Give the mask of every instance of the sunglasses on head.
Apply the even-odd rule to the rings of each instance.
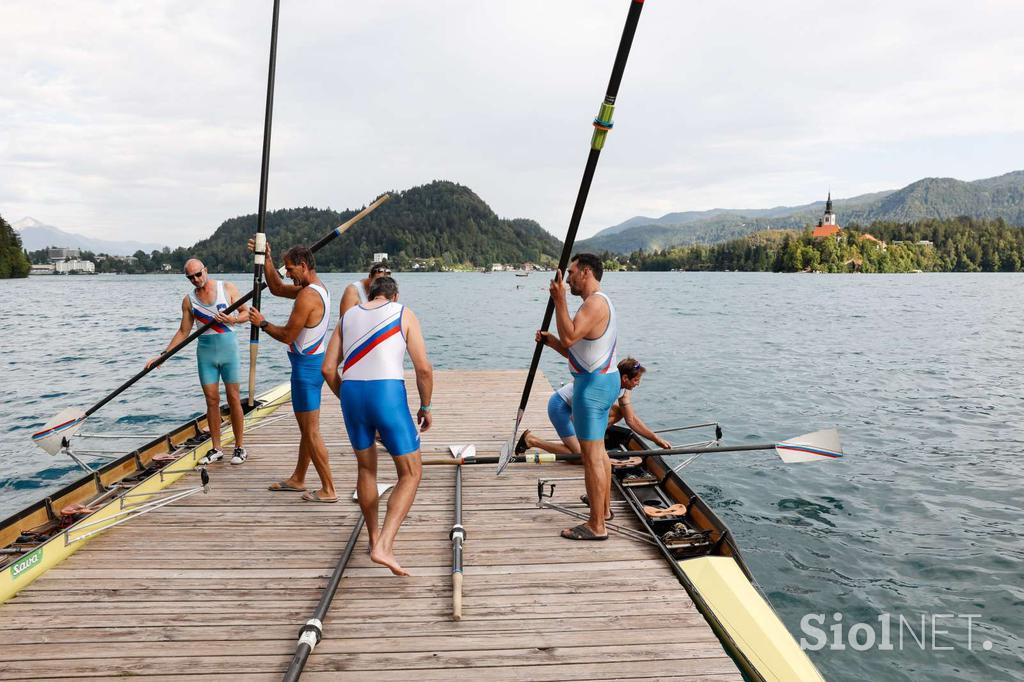
[[[392,270],[385,268],[375,268],[372,272],[371,274],[384,274],[388,275],[392,274]]]
[[[185,273],[186,278],[190,280],[194,280],[198,278],[202,275],[205,268],[193,273]]]

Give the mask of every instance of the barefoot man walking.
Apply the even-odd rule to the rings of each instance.
[[[398,288],[394,278],[382,276],[371,283],[368,302],[349,308],[335,329],[336,342],[331,342],[323,367],[324,376],[332,390],[340,399],[346,429],[357,458],[358,471],[357,492],[369,536],[371,560],[387,567],[396,575],[409,575],[394,556],[395,538],[414,501],[422,473],[419,435],[409,413],[404,377],[404,358],[407,352],[414,366],[420,402],[417,418],[422,433],[429,429],[432,421],[430,412],[433,378],[419,321],[412,311],[397,302]],[[383,525],[378,528],[377,451],[374,434],[379,433],[396,466],[398,481],[389,498]]]
[[[583,302],[574,317],[570,317],[561,272],[557,272],[549,291],[554,302],[558,339],[551,338],[548,346],[564,348],[574,380],[571,410],[573,422],[583,459],[585,485],[590,505],[589,522],[562,531],[561,536],[573,540],[607,540],[605,516],[609,506],[611,478],[611,466],[604,442],[609,416],[609,411],[618,398],[620,390],[620,377],[616,362],[617,331],[615,310],[607,296],[599,290],[604,267],[601,260],[593,254],[581,253],[574,256],[565,276],[571,293],[582,298]]]

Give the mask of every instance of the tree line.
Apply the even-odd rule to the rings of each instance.
[[[865,228],[854,223],[834,236],[812,238],[811,231],[771,230],[713,245],[701,244],[649,252],[634,252],[627,257],[605,256],[621,267],[652,271],[683,270],[716,270],[794,272],[798,271],[889,273],[921,271],[926,272],[1018,272],[1024,270],[1024,228],[1009,226],[1002,218],[990,219],[959,217],[952,219],[931,219],[908,223],[877,221]]]

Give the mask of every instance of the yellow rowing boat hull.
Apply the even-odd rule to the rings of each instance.
[[[784,682],[825,682],[823,678],[763,596],[758,592],[733,558],[724,556],[706,556],[677,562],[704,603],[706,610],[705,614],[722,637],[728,638],[750,666],[764,680]]]
[[[89,540],[83,540],[66,543],[67,538],[74,538],[76,527],[90,523],[89,532],[106,529],[103,525],[92,525],[108,519],[113,523],[116,519],[110,518],[122,510],[120,499],[114,499],[95,512],[54,536],[4,569],[0,577],[0,603],[4,603],[51,568],[69,557]],[[169,486],[188,473],[212,447],[212,441],[208,440],[199,446],[166,466],[167,473],[156,472],[131,489],[133,503],[145,502],[147,494],[155,493]],[[254,424],[272,413],[290,399],[290,383],[284,383],[262,394],[258,399],[263,404],[246,414],[246,425]],[[222,441],[229,444],[234,438],[228,428]]]

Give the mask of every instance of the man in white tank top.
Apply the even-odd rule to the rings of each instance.
[[[250,320],[272,338],[287,345],[289,361],[292,367],[292,406],[301,434],[297,464],[290,477],[270,485],[268,490],[303,492],[303,499],[312,502],[337,502],[328,459],[328,452],[321,435],[319,421],[321,392],[323,381],[321,370],[329,330],[330,300],[326,287],[317,275],[313,253],[305,246],[291,247],[283,256],[287,276],[292,279],[293,284],[286,284],[272,264],[270,246],[267,242],[265,270],[268,287],[273,295],[295,300],[289,319],[284,326],[270,324],[255,307],[250,310]],[[314,492],[305,492],[305,476],[311,461],[321,480],[321,488]]]
[[[422,433],[431,426],[432,371],[419,323],[414,313],[397,302],[398,290],[394,279],[385,276],[376,280],[371,287],[369,303],[351,307],[336,327],[334,340],[324,361],[324,374],[333,392],[340,397],[346,430],[358,462],[358,500],[364,515],[371,548],[370,560],[386,566],[396,575],[408,575],[394,555],[395,537],[415,498],[421,476],[420,437],[409,413],[404,373],[404,360],[407,353],[414,367],[420,402],[417,419]],[[374,436],[378,433],[392,457],[398,474],[398,483],[391,494],[383,524],[378,529],[378,498],[376,479],[378,457]]]
[[[609,506],[612,467],[603,441],[609,413],[621,390],[616,354],[617,332],[614,306],[599,289],[604,267],[601,260],[593,254],[581,253],[574,256],[566,273],[566,280],[572,293],[583,298],[583,303],[574,316],[570,316],[561,272],[557,271],[549,290],[554,303],[557,335],[546,336],[546,343],[568,359],[574,382],[572,413],[583,461],[585,485],[590,503],[590,513],[588,522],[562,531],[561,536],[573,540],[607,540],[605,512]]]
[[[357,280],[346,286],[339,307],[339,322],[347,311],[354,306],[367,303],[369,299],[369,291],[373,282],[382,277],[390,277],[392,272],[386,262],[376,262],[371,267],[368,277]],[[334,345],[338,343],[338,335],[331,335],[326,353],[332,355],[338,352],[338,348]],[[331,373],[337,373],[337,367],[330,368],[324,366],[325,378],[329,383],[331,380]]]
[[[182,317],[179,328],[166,348],[165,352],[185,339],[196,328],[213,321],[212,328],[199,337],[197,344],[197,366],[207,408],[207,421],[213,448],[200,460],[200,464],[209,464],[221,460],[224,456],[221,446],[221,420],[219,384],[223,381],[230,414],[235,446],[231,464],[242,464],[248,456],[244,447],[244,415],[239,395],[240,367],[237,339],[232,326],[248,321],[248,308],[244,305],[228,316],[222,312],[240,297],[235,284],[211,279],[204,264],[199,259],[189,259],[184,265],[184,274],[195,289],[183,298],[181,306]],[[159,358],[155,357],[147,361],[147,368]]]

